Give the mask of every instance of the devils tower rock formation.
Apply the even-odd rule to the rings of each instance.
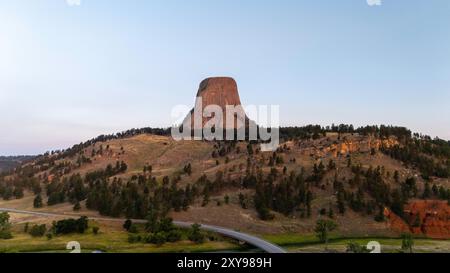
[[[215,117],[215,113],[211,113],[211,115],[206,117],[202,114],[213,108],[210,106],[220,107],[222,114],[222,118],[218,127],[226,129],[236,129],[244,126],[248,127],[249,122],[251,122],[247,117],[242,107],[239,95],[236,81],[232,78],[228,77],[214,77],[212,78],[207,78],[201,82],[197,95],[195,108],[190,112],[191,116],[186,118],[182,125],[186,126],[188,122],[193,129],[200,129],[212,125],[207,122]],[[234,122],[230,122],[231,126],[228,125],[227,120],[227,107],[234,107],[235,113],[233,114]],[[198,123],[194,122],[194,117],[197,113],[201,118]]]
[[[235,106],[241,104],[236,81],[232,78],[228,77],[218,77],[214,78],[208,78],[202,81],[198,90],[197,97],[202,97],[203,101],[203,106],[212,105],[220,105],[224,110],[226,105],[231,105]]]

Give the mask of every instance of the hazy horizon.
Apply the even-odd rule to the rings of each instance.
[[[0,138],[0,155],[42,154],[47,151],[67,148],[102,134],[110,134],[133,128],[171,126],[171,107],[181,104],[192,106],[200,81],[209,76],[229,76],[236,79],[243,105],[280,105],[281,126],[352,124],[357,126],[386,124],[406,127],[413,131],[450,140],[450,27],[450,1],[442,0],[383,0],[380,5],[369,6],[366,0],[281,1],[231,0],[203,1],[159,0],[155,1],[81,0],[80,5],[68,5],[66,0],[0,0],[0,109],[2,134]]]

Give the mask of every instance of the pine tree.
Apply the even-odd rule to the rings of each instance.
[[[339,213],[343,215],[345,214],[345,194],[343,190],[339,190],[337,194],[337,204]]]
[[[413,253],[414,240],[411,234],[407,233],[409,234],[403,234],[402,237],[402,244],[401,249],[404,251],[411,253]]]
[[[328,216],[331,220],[332,219],[334,218],[334,212],[331,204],[329,205]]]
[[[330,220],[319,220],[316,222],[316,226],[314,230],[319,240],[323,243],[325,243],[325,250],[327,250],[328,246],[329,237],[329,233],[333,231],[337,228],[337,224],[334,222]]]
[[[42,198],[40,194],[38,194],[34,199],[33,204],[34,208],[42,208],[43,206],[43,202]]]
[[[394,173],[394,179],[396,183],[399,183],[399,173],[397,169]]]
[[[308,191],[306,195],[306,200],[307,216],[308,218],[311,217],[312,212],[310,211],[312,210],[311,205],[313,197],[312,192],[310,191]]]
[[[80,205],[79,201],[77,201],[73,208],[74,211],[79,211],[81,209],[81,205]]]
[[[424,191],[422,197],[423,199],[427,199],[431,197],[431,190],[430,183],[427,181],[425,184]]]

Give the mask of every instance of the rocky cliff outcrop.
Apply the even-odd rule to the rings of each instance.
[[[450,207],[446,201],[430,200],[419,200],[410,202],[409,204],[405,206],[404,215],[403,219],[388,210],[387,209],[385,214],[389,220],[390,227],[400,232],[409,232],[418,235],[424,235],[431,238],[440,239],[450,239]]]
[[[375,151],[379,151],[383,147],[389,148],[399,143],[395,138],[381,139],[369,136],[349,135],[348,136],[339,140],[335,139],[331,139],[328,141],[316,143],[314,141],[307,143],[302,143],[304,149],[302,149],[303,154],[308,155],[313,155],[317,157],[324,157],[328,155],[332,155],[333,157],[344,156],[354,153],[366,153],[371,152],[373,148]]]

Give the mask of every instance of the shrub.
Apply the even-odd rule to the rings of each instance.
[[[81,208],[81,206],[79,202],[76,202],[76,203],[73,208],[74,211],[79,211]]]
[[[175,228],[174,223],[173,225],[173,220],[170,218],[166,218],[168,217],[161,219],[158,224],[158,230],[156,232],[160,231],[164,232],[168,232],[174,230]]]
[[[6,240],[14,238],[13,237],[10,231],[9,230],[5,230],[1,231],[0,229],[0,239]]]
[[[166,238],[168,242],[177,242],[181,240],[182,236],[182,235],[181,231],[177,230],[173,230],[169,232],[168,232]]]
[[[160,232],[153,234],[150,239],[150,243],[160,246],[164,244],[166,242],[167,238],[165,233],[163,232]]]
[[[88,221],[87,217],[84,216],[76,220],[74,219],[67,219],[58,221],[53,223],[53,227],[54,233],[58,235],[61,234],[80,233],[84,233],[85,231],[88,227]]]
[[[353,242],[350,242],[347,246],[346,252],[351,253],[368,253],[370,252],[366,247],[362,246],[357,243]]]
[[[268,208],[263,206],[261,207],[257,206],[256,209],[261,220],[265,221],[269,221],[274,219],[275,216],[272,214]]]
[[[142,239],[142,237],[140,235],[136,234],[129,234],[128,237],[128,242],[131,243],[137,243],[141,241]]]
[[[96,235],[99,233],[100,228],[96,226],[92,228],[93,234]]]
[[[41,225],[35,225],[30,229],[29,234],[33,237],[43,237],[47,231],[45,223]]]
[[[29,223],[27,223],[29,222],[25,223],[24,230],[25,233],[28,233],[29,227]]]
[[[412,234],[407,233],[402,235],[402,241],[401,250],[408,253],[413,253],[414,239],[412,235]]]
[[[188,237],[190,241],[194,242],[199,244],[204,242],[205,240],[205,235],[201,232],[200,227],[202,227],[198,224],[193,224],[191,228],[190,233]]]
[[[132,226],[132,221],[129,219],[128,219],[124,222],[123,227],[124,229],[128,231],[129,231],[131,226]]]
[[[42,198],[40,194],[36,195],[36,196],[33,202],[34,209],[35,208],[42,208],[43,206],[43,202]]]
[[[129,233],[134,233],[134,234],[138,233],[138,229],[136,225],[134,224],[132,224],[128,230]]]
[[[0,239],[11,239],[12,237],[12,235],[10,231],[10,226],[11,228],[9,221],[10,217],[8,213],[6,212],[2,212],[4,213],[0,213]]]

